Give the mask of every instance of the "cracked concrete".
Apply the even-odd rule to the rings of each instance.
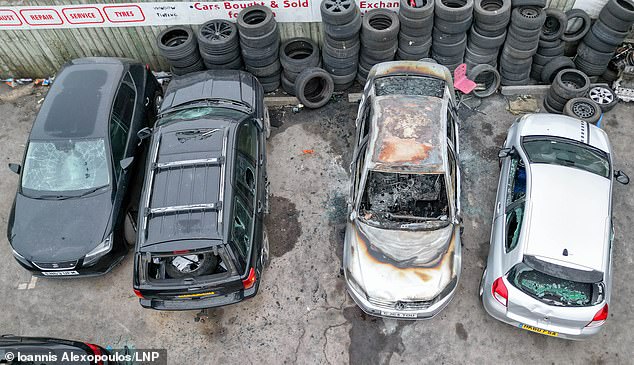
[[[346,293],[340,271],[351,146],[357,106],[343,101],[333,102],[321,109],[294,114],[287,108],[272,110],[273,124],[277,126],[270,140],[268,161],[273,211],[267,220],[270,237],[272,259],[257,296],[245,302],[224,308],[187,312],[159,312],[141,309],[132,291],[132,262],[129,257],[110,274],[98,278],[71,280],[38,280],[31,289],[19,290],[19,284],[31,283],[31,275],[16,264],[5,236],[0,239],[0,291],[3,312],[0,316],[0,332],[31,336],[48,336],[84,340],[115,348],[130,345],[139,348],[167,348],[169,364],[339,364],[504,363],[525,362],[556,363],[627,363],[634,355],[630,333],[634,323],[634,290],[629,282],[628,271],[633,262],[634,250],[628,240],[633,234],[634,196],[627,187],[615,185],[614,217],[616,233],[613,293],[608,324],[601,334],[587,342],[569,342],[519,330],[488,317],[478,300],[478,283],[487,254],[493,205],[498,176],[497,151],[514,116],[505,110],[506,102],[500,95],[483,100],[478,113],[465,108],[461,112],[463,120],[460,128],[463,204],[465,223],[462,275],[455,298],[435,319],[420,322],[387,320],[364,315]],[[2,163],[21,161],[23,148],[42,95],[13,93],[18,96],[0,100],[0,155]],[[605,126],[615,150],[617,166],[634,176],[634,152],[629,148],[634,135],[631,125],[634,105],[620,104],[606,116]],[[17,182],[17,176],[4,167],[0,169],[0,222],[5,230]]]

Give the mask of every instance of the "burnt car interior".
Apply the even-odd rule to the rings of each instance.
[[[449,211],[444,175],[440,174],[406,174],[369,171],[366,188],[363,194],[360,209],[361,215],[367,219],[382,222],[404,222],[408,223],[431,220],[447,220]]]

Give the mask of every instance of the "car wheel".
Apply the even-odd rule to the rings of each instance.
[[[596,124],[600,120],[602,113],[601,107],[595,102],[588,98],[582,97],[580,98],[573,98],[567,102],[564,108],[564,114],[573,117],[580,119],[587,122],[591,124]]]
[[[124,223],[124,238],[128,247],[132,248],[136,245],[136,240],[137,226],[134,212],[130,208],[125,216]]]
[[[269,267],[268,266],[270,262],[270,249],[268,236],[267,232],[266,227],[264,227],[263,234],[262,250],[261,255],[261,260],[262,268],[267,267]]]
[[[588,93],[588,97],[595,102],[600,105],[603,112],[606,112],[612,109],[619,102],[613,90],[607,86],[595,86],[590,89]]]

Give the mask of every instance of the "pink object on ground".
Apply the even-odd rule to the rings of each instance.
[[[466,73],[467,67],[465,62],[457,67],[454,71],[454,88],[466,94],[470,93],[476,86],[475,82],[467,78]]]

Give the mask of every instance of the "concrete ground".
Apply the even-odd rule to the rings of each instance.
[[[483,100],[478,113],[463,107],[460,128],[463,204],[465,222],[462,276],[453,302],[434,319],[419,322],[387,320],[364,315],[347,295],[339,269],[341,263],[349,164],[356,106],[341,99],[319,110],[293,113],[291,108],[274,109],[272,115],[275,130],[270,140],[268,156],[272,198],[268,222],[272,259],[257,297],[237,305],[200,312],[161,312],[142,309],[132,291],[132,261],[129,256],[111,273],[103,277],[73,280],[36,280],[15,262],[5,235],[0,238],[0,332],[29,336],[48,336],[83,340],[117,348],[129,345],[138,348],[166,348],[170,364],[323,364],[529,363],[630,363],[634,354],[631,331],[634,326],[634,288],[630,283],[629,270],[633,265],[634,248],[629,241],[633,235],[634,196],[627,186],[614,185],[614,221],[616,229],[613,292],[608,323],[599,335],[585,342],[572,342],[523,331],[494,320],[485,313],[478,299],[478,284],[487,254],[495,191],[498,177],[497,150],[515,116],[506,111],[507,102],[501,95]],[[0,224],[4,232],[18,179],[5,167],[7,162],[21,162],[25,142],[42,95],[30,93],[20,91],[0,91]],[[631,126],[634,105],[620,104],[606,116],[605,126],[615,150],[616,166],[634,175],[634,151],[630,149],[634,136]]]

